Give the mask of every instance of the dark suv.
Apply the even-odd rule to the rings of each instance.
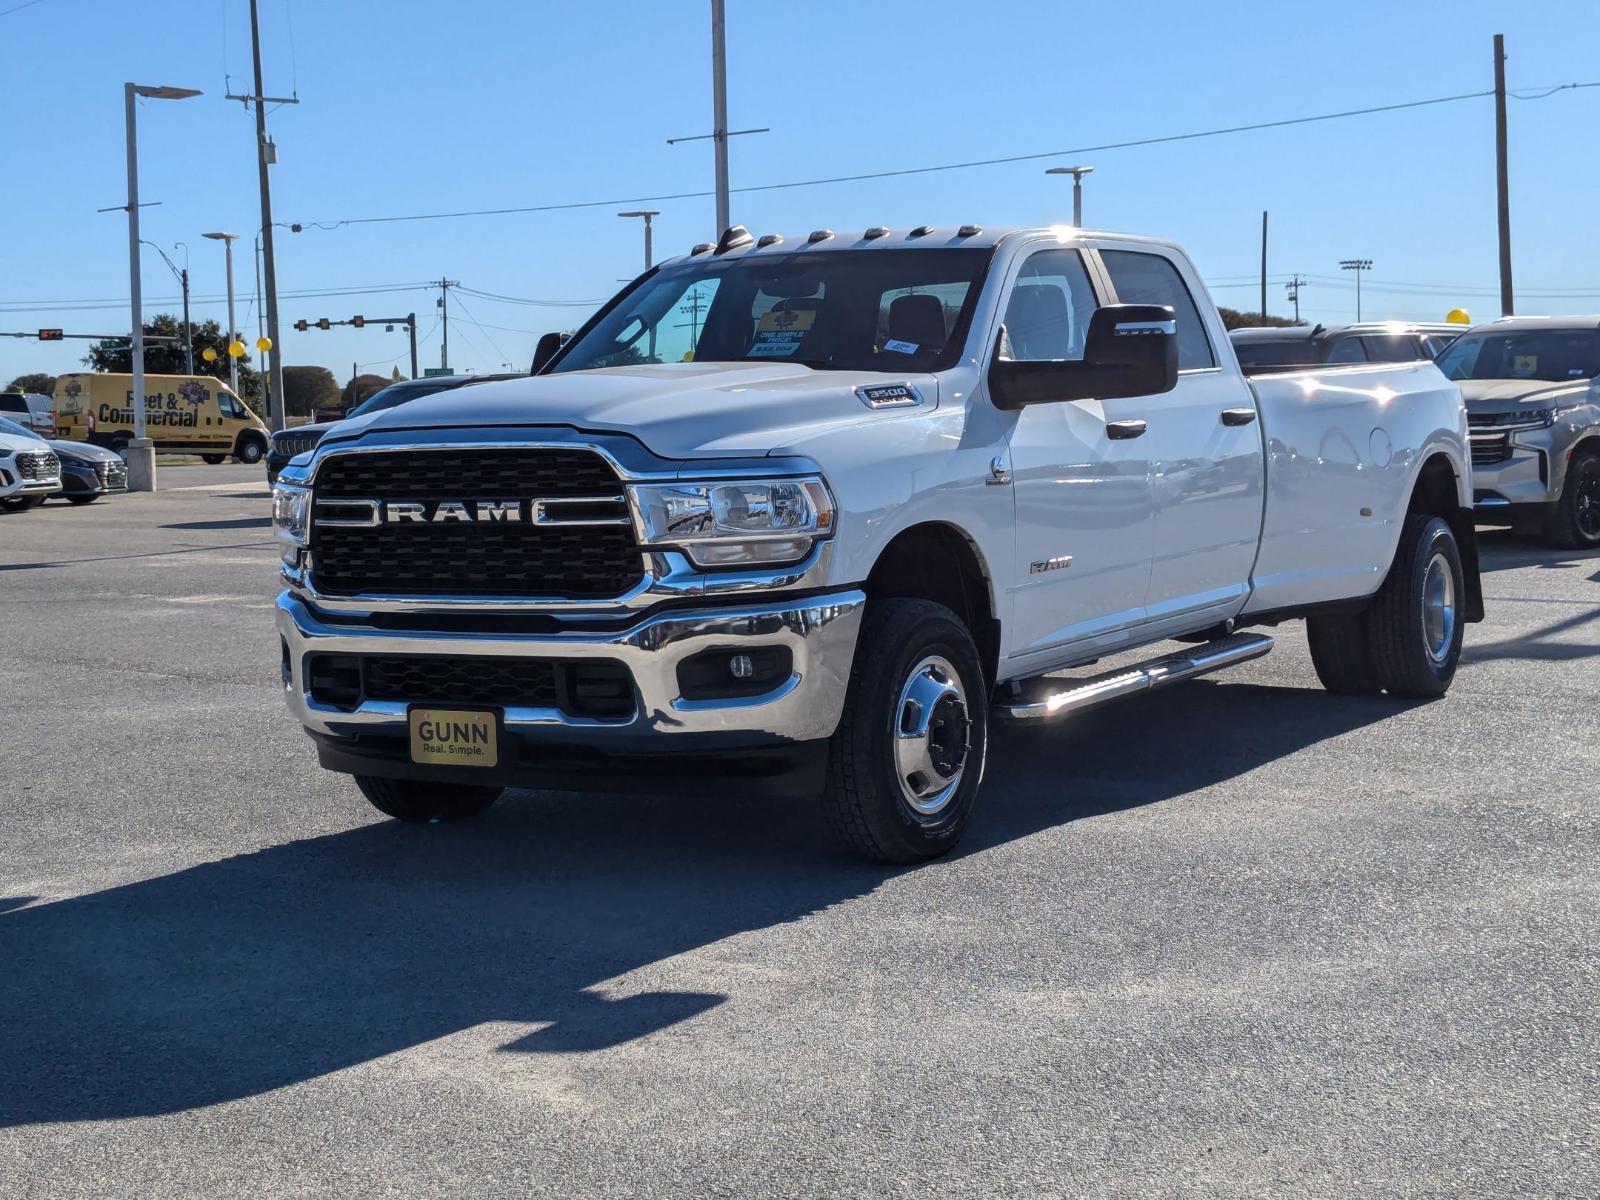
[[[376,392],[346,413],[343,420],[398,406],[429,395],[487,381],[523,377],[515,372],[506,374],[434,376],[398,382]],[[329,421],[298,426],[273,433],[265,460],[269,485],[275,481],[278,475],[291,459],[314,448],[320,440],[337,422]]]
[[[1233,330],[1229,335],[1241,367],[1246,374],[1281,372],[1317,366],[1377,362],[1431,361],[1464,331],[1466,327],[1400,322],[1371,322],[1341,326],[1252,327]]]

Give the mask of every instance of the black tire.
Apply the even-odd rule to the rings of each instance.
[[[128,448],[133,438],[128,434],[119,434],[112,437],[107,444],[107,448],[113,453],[126,460]]]
[[[202,462],[208,465],[219,465],[225,462],[228,456],[221,454],[201,454]]]
[[[382,813],[401,821],[415,823],[460,821],[478,817],[501,796],[502,788],[490,786],[474,786],[416,780],[406,780],[375,776],[357,775],[355,781],[365,798]]]
[[[1338,695],[1367,696],[1380,694],[1382,687],[1372,661],[1371,651],[1363,620],[1364,614],[1337,614],[1307,618],[1307,632],[1310,651],[1316,673],[1325,690]]]
[[[234,456],[236,461],[248,465],[253,465],[261,461],[266,452],[266,445],[260,438],[255,436],[245,435],[240,437],[236,446]]]
[[[1367,632],[1374,675],[1385,691],[1396,697],[1435,698],[1447,692],[1459,662],[1464,625],[1465,579],[1459,549],[1449,525],[1441,518],[1415,513],[1406,519],[1395,558],[1386,579],[1361,619]],[[1444,588],[1447,581],[1452,606],[1447,620],[1441,611],[1431,623],[1428,603],[1430,588]]]
[[[85,505],[93,503],[99,498],[99,493],[94,494],[78,494],[70,495],[65,497],[69,502],[75,505]]]
[[[1569,463],[1561,497],[1551,509],[1543,531],[1546,540],[1555,547],[1566,549],[1591,549],[1600,547],[1600,452],[1585,448],[1574,454]]]
[[[892,598],[871,603],[858,639],[856,658],[840,724],[832,739],[823,809],[834,834],[852,851],[884,864],[916,862],[943,854],[956,844],[970,817],[982,777],[987,747],[988,689],[972,635],[955,614],[940,604],[920,599]],[[904,695],[915,681],[932,700],[925,723],[929,736],[915,740],[926,747],[933,776],[917,773],[905,777],[931,786],[920,812],[909,795],[917,789],[903,782],[896,756],[896,726],[916,704]]]
[[[44,504],[46,496],[31,496],[7,499],[0,502],[7,510],[18,512],[30,510]]]

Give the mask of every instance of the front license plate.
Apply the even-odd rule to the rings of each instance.
[[[497,710],[421,708],[411,708],[408,713],[411,761],[420,764],[465,767],[495,767],[498,761],[499,714]]]

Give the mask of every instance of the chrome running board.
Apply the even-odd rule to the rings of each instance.
[[[1261,657],[1274,649],[1274,638],[1264,634],[1235,634],[1123,669],[1076,681],[1039,679],[1043,682],[1066,684],[1061,690],[1035,701],[1018,700],[995,705],[994,716],[1003,721],[1024,723],[1057,718],[1133,694],[1156,689]]]

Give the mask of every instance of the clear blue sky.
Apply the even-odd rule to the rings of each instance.
[[[291,331],[293,319],[418,311],[425,332],[424,364],[438,362],[433,291],[294,299],[293,291],[415,285],[443,274],[482,291],[523,298],[588,301],[604,297],[640,266],[640,229],[613,214],[633,197],[710,189],[710,144],[664,144],[711,127],[707,0],[596,4],[502,0],[262,1],[268,94],[298,93],[302,104],[272,111],[274,218],[309,226],[278,238],[286,362],[325,364],[344,380],[355,361],[385,372],[404,350],[401,334]],[[1600,5],[1593,0],[1288,3],[1153,1],[1131,7],[1063,0],[823,0],[787,5],[729,0],[730,125],[773,129],[732,143],[734,187],[1046,151],[1477,91],[1491,86],[1491,34],[1506,33],[1514,89],[1600,80]],[[203,98],[140,108],[141,181],[146,238],[188,244],[198,318],[224,316],[221,248],[199,235],[218,227],[245,233],[236,262],[241,324],[254,336],[250,239],[259,224],[251,120],[223,91],[249,89],[247,0],[34,0],[0,0],[0,37],[10,68],[0,143],[7,182],[0,256],[0,329],[126,330],[126,307],[62,309],[60,301],[120,301],[128,292],[123,214],[95,212],[124,200],[123,81],[202,87]],[[1222,138],[1076,155],[1098,168],[1086,182],[1086,225],[1174,236],[1187,245],[1222,303],[1255,308],[1260,211],[1271,210],[1270,275],[1308,274],[1304,314],[1328,322],[1352,319],[1355,299],[1340,258],[1371,257],[1364,315],[1437,319],[1458,303],[1478,317],[1494,316],[1496,271],[1492,102],[1482,100]],[[1600,87],[1511,103],[1514,258],[1523,312],[1599,311]],[[1045,177],[1043,161],[733,196],[733,217],[758,232],[930,223],[1047,223],[1070,218],[1070,181]],[[527,362],[539,331],[576,325],[589,307],[548,308],[465,296],[452,310],[451,365],[487,370]],[[657,256],[679,253],[713,232],[711,200],[657,202]],[[85,345],[0,339],[0,382],[26,370],[73,370]],[[616,199],[618,204],[563,212],[315,228],[349,218]],[[176,286],[157,255],[145,252],[146,312],[175,311]],[[1288,312],[1281,282],[1272,283],[1271,308]]]

